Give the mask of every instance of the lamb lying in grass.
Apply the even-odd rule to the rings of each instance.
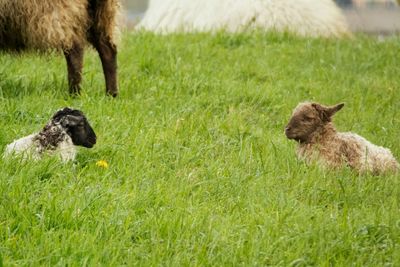
[[[13,155],[22,155],[23,158],[30,158],[36,160],[40,159],[45,153],[52,154],[57,154],[61,159],[64,162],[75,159],[76,154],[76,150],[75,146],[83,146],[89,148],[93,147],[96,142],[96,137],[95,133],[84,115],[81,111],[68,108],[64,108],[56,112],[50,121],[41,131],[19,139],[6,146],[4,154],[5,157]]]
[[[299,144],[297,151],[299,158],[305,159],[307,162],[318,161],[330,167],[342,167],[346,165],[354,169],[360,173],[370,172],[376,175],[381,173],[394,172],[399,171],[399,164],[394,157],[389,149],[374,145],[361,136],[350,132],[346,133],[337,132],[331,120],[332,116],[344,106],[344,104],[338,104],[332,107],[328,107],[315,103],[300,103],[295,109],[289,122],[285,129],[285,133],[288,139],[295,139]]]

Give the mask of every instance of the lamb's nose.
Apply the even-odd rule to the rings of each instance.
[[[289,126],[285,127],[285,132],[289,131],[291,128],[292,127]]]

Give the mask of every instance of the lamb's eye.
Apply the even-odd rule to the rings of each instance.
[[[305,116],[304,119],[306,121],[311,121],[314,119],[311,117]]]

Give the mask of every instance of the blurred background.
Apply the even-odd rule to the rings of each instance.
[[[362,32],[370,34],[376,34],[383,35],[392,34],[400,32],[400,0],[335,0],[336,4],[341,7],[352,31],[357,32]],[[142,18],[147,8],[149,0],[124,0],[124,6],[126,7],[128,16],[128,23],[132,28]],[[192,0],[195,1],[202,1],[200,0]]]

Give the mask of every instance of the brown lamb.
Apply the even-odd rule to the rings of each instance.
[[[84,47],[90,42],[98,52],[102,63],[106,84],[106,93],[115,97],[118,93],[116,69],[117,71],[117,50],[116,41],[118,34],[118,20],[120,5],[118,0],[0,0],[0,50],[10,50],[19,51],[27,49],[45,51],[50,49],[63,51],[67,62],[69,89],[71,94],[79,94],[82,71]]]
[[[343,103],[328,107],[317,103],[300,103],[294,110],[291,118],[285,129],[285,133],[288,139],[293,139],[299,143],[297,151],[298,157],[307,161],[305,162],[319,162],[326,166],[335,168],[339,167],[348,166],[360,173],[369,172],[376,175],[389,172],[397,172],[399,169],[399,164],[394,157],[389,149],[375,145],[359,135],[349,132],[343,133],[337,132],[332,122],[332,116],[338,111],[344,107]]]

